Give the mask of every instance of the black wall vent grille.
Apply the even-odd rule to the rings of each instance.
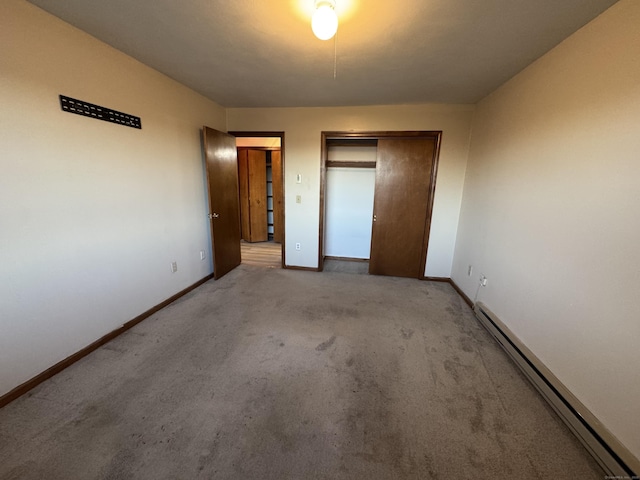
[[[61,108],[63,111],[93,118],[134,128],[141,129],[141,120],[139,117],[120,112],[86,102],[62,95],[59,95]]]

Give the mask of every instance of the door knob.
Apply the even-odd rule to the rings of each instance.
[[[219,214],[215,213],[213,213],[212,216],[212,218],[218,218],[219,216]]]

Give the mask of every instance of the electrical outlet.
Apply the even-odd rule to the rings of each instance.
[[[173,273],[177,272],[178,269],[177,262],[173,261],[175,262],[171,262],[170,267],[171,268],[171,272]]]
[[[484,287],[487,286],[487,282],[488,282],[487,278],[482,273],[480,276],[480,285]]]
[[[300,243],[296,243],[295,245],[295,249],[297,250],[301,250],[301,245]]]
[[[204,249],[203,251],[202,249],[200,252],[200,259],[203,260],[206,258],[205,253]]]
[[[296,203],[301,204],[301,195],[296,195]]]
[[[469,265],[468,268],[468,276],[471,277],[473,272],[473,268],[472,265]]]

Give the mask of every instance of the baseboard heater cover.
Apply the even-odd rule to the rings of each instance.
[[[640,461],[608,431],[597,419],[505,325],[481,301],[474,305],[474,313],[480,322],[504,349],[533,385],[605,471],[609,475],[615,478],[637,478],[640,473]]]

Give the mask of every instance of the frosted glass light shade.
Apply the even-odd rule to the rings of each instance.
[[[338,27],[338,19],[334,8],[328,4],[321,4],[314,13],[312,19],[312,30],[316,37],[322,40],[328,40],[334,36]]]

